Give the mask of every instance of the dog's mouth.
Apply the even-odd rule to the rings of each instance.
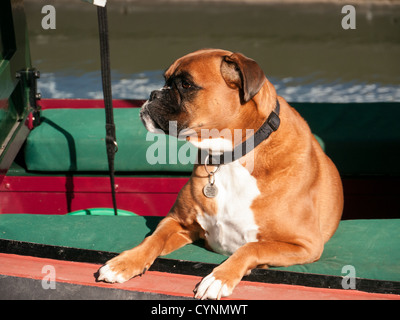
[[[140,112],[140,117],[142,122],[147,130],[152,133],[159,134],[163,133],[167,135],[178,136],[179,134],[177,121],[167,120],[161,115],[151,113],[148,106],[150,102],[148,100],[143,106]]]
[[[149,101],[147,101],[142,107],[140,111],[140,118],[143,124],[148,131],[152,133],[162,133],[159,131],[166,133],[159,123],[152,118],[148,110],[148,105]]]

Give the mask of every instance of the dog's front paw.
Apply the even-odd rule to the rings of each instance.
[[[121,283],[125,282],[134,277],[143,274],[147,270],[149,266],[144,266],[131,258],[128,253],[125,252],[110,260],[103,266],[98,271],[99,275],[97,279],[99,281],[103,281],[111,283]]]
[[[216,278],[213,273],[212,273],[207,276],[199,283],[195,289],[195,298],[204,300],[205,299],[218,300],[222,297],[226,297],[232,294],[234,287],[229,286],[226,281]]]
[[[99,269],[99,275],[97,279],[99,281],[104,281],[110,283],[121,283],[125,282],[131,278],[123,273],[117,270],[114,270],[110,265],[106,264]]]

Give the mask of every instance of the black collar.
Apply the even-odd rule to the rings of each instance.
[[[230,163],[239,159],[251,151],[270,136],[272,132],[276,131],[280,125],[280,120],[279,116],[280,110],[280,105],[278,99],[276,101],[276,106],[262,126],[258,130],[254,135],[239,145],[235,147],[233,151],[225,152],[220,155],[209,155],[208,164],[212,165],[225,164]],[[200,162],[204,164],[204,161]]]

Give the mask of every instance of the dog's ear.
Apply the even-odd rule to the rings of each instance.
[[[257,94],[264,84],[266,79],[263,71],[255,61],[239,53],[234,53],[229,56],[224,56],[221,65],[221,73],[228,86],[232,88],[238,87],[242,104],[248,102]]]

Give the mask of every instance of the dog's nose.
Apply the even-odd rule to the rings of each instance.
[[[159,99],[161,95],[161,91],[159,90],[155,90],[151,92],[150,97],[150,101],[152,101],[156,99]]]

